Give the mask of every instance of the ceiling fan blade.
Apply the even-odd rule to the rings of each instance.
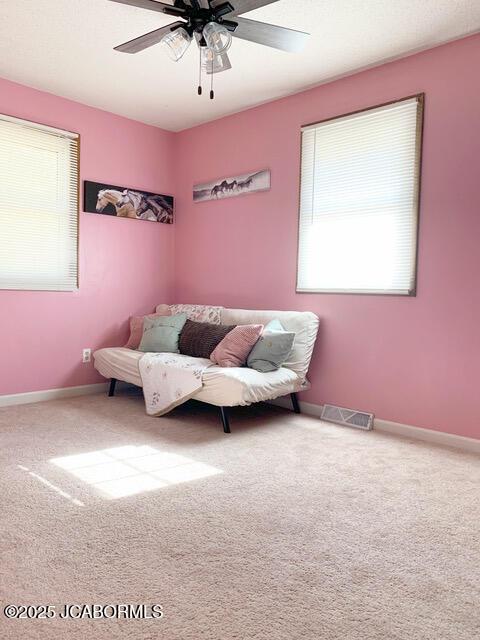
[[[245,13],[262,7],[273,3],[279,0],[229,0],[235,8],[232,12],[228,13],[228,17]],[[225,2],[225,0],[212,0],[211,3],[212,9],[217,7]]]
[[[169,4],[161,2],[157,2],[156,0],[110,0],[110,1],[128,5],[133,6],[139,8],[151,10],[169,15],[182,15],[185,13],[185,9],[178,8],[173,6],[173,4]]]
[[[175,22],[150,32],[120,45],[114,48],[117,51],[133,54],[159,43],[166,34],[186,24],[182,22]]]
[[[232,34],[235,37],[289,52],[298,52],[302,50],[308,41],[310,34],[278,26],[260,22],[244,18],[235,17],[234,21],[239,25]]]

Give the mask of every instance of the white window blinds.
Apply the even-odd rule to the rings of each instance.
[[[367,293],[412,295],[415,291],[417,227],[423,97],[419,96],[302,128],[301,180],[297,292]]]
[[[0,114],[0,289],[72,290],[77,289],[78,191],[79,135],[6,116]]]

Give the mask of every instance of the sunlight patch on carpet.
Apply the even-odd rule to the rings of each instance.
[[[178,454],[163,451],[147,445],[129,445],[51,459],[50,462],[98,490],[107,498],[120,498],[158,489],[168,486],[192,481],[222,473],[219,469]]]

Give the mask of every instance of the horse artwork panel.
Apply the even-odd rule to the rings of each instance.
[[[95,213],[113,216],[171,224],[173,224],[174,200],[172,196],[158,194],[107,184],[88,181],[84,181],[84,212]]]
[[[263,170],[255,172],[218,180],[203,184],[195,185],[193,189],[193,198],[194,202],[199,202],[227,198],[261,191],[270,190],[271,182],[270,170]]]

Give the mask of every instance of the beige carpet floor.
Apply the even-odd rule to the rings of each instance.
[[[367,433],[326,424],[273,407],[259,406],[233,411],[231,436],[224,436],[215,409],[191,402],[163,418],[146,417],[141,396],[125,392],[112,399],[99,395],[0,409],[1,516],[0,631],[1,639],[47,639],[286,640],[475,640],[480,633],[480,460],[472,455],[373,432]],[[161,603],[165,617],[160,620],[6,620],[2,607],[12,604],[119,603]]]

